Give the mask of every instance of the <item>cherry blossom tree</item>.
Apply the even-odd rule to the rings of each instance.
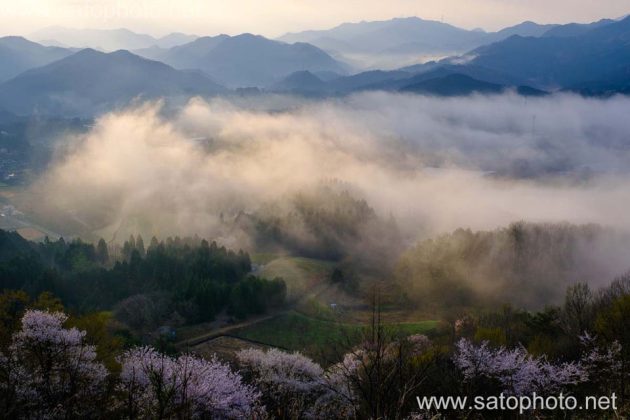
[[[270,413],[280,418],[300,419],[305,418],[317,419],[322,418],[348,418],[352,412],[352,408],[337,376],[328,374],[316,363],[299,353],[288,353],[275,349],[264,351],[256,349],[245,349],[236,354],[242,370],[247,377],[261,390],[264,403]]]
[[[401,418],[411,405],[415,407],[414,397],[424,379],[431,357],[422,360],[432,346],[430,341],[425,335],[414,335],[406,337],[389,334],[377,321],[371,335],[369,331],[363,342],[344,355],[342,361],[329,369],[329,376],[344,386],[337,387],[345,390],[348,397],[354,405],[359,417],[376,418]]]
[[[216,359],[206,360],[190,355],[171,357],[160,353],[149,347],[139,347],[126,351],[120,359],[122,368],[118,390],[121,394],[123,403],[121,409],[130,418],[140,417],[147,418],[220,418],[231,419],[254,418],[260,410],[258,404],[259,394],[254,388],[243,383],[241,376]]]
[[[509,349],[502,347],[495,349],[490,347],[486,341],[477,345],[466,339],[461,339],[457,344],[457,350],[454,356],[454,362],[463,374],[465,381],[470,382],[480,379],[495,379],[501,386],[503,392],[514,395],[525,395],[535,392],[540,395],[556,393],[571,385],[576,385],[589,379],[587,373],[581,363],[571,362],[556,364],[551,363],[544,357],[534,357],[528,354],[524,348],[520,347]]]
[[[610,395],[615,389],[615,385],[621,381],[621,369],[622,363],[621,354],[622,348],[618,341],[614,341],[606,346],[599,343],[596,336],[590,334],[586,332],[578,337],[584,349],[581,359],[581,363],[588,376],[589,384],[598,388],[599,392],[604,392]]]
[[[27,310],[23,317],[21,330],[13,335],[11,344],[6,354],[0,355],[0,372],[5,412],[9,417],[46,418],[61,418],[94,416],[105,394],[107,372],[104,366],[96,360],[95,347],[84,343],[85,332],[74,328],[63,328],[67,316],[59,311],[53,313],[36,310]]]

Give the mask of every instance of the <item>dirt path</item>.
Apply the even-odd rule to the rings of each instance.
[[[272,319],[288,312],[289,308],[284,310],[262,316],[249,319],[245,321],[233,324],[213,330],[207,333],[202,334],[195,337],[184,340],[177,343],[174,345],[179,349],[184,349],[193,347],[208,341],[210,341],[221,336],[229,336],[234,332],[239,329],[251,326]]]
[[[176,343],[175,346],[179,349],[188,349],[222,336],[229,336],[236,337],[232,334],[238,330],[243,328],[250,327],[257,324],[277,317],[285,314],[311,299],[317,297],[326,291],[332,286],[323,282],[310,292],[304,295],[281,310],[261,316],[247,319],[245,321],[218,328],[211,331]]]

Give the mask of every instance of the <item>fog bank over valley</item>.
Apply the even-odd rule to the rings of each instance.
[[[72,214],[89,228],[110,235],[119,228],[161,235],[187,234],[216,235],[221,218],[234,217],[240,212],[253,213],[265,202],[286,202],[289,195],[307,190],[325,181],[341,183],[385,217],[391,214],[411,238],[424,237],[462,227],[489,229],[519,220],[597,223],[628,229],[630,218],[624,209],[630,198],[628,142],[630,99],[620,97],[604,100],[561,95],[544,98],[524,98],[513,95],[445,99],[370,92],[345,99],[303,103],[275,98],[267,110],[257,102],[218,100],[210,102],[194,100],[177,112],[164,117],[158,102],[101,116],[92,130],[83,138],[76,140],[32,189],[48,204],[46,211]]]

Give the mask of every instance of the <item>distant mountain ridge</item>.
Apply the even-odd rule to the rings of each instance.
[[[425,80],[405,86],[399,90],[405,92],[441,96],[465,96],[473,94],[499,94],[507,91],[511,89],[516,93],[525,96],[542,96],[548,94],[546,92],[526,86],[510,86],[478,80],[467,75],[456,73],[451,73],[444,76],[429,78]]]
[[[566,88],[572,85],[589,81],[605,80],[611,74],[623,74],[624,70],[630,68],[630,17],[620,20],[591,26],[586,31],[574,36],[545,36],[538,38],[514,36],[500,42],[481,47],[469,53],[467,61],[468,65],[473,65],[512,75],[523,83],[546,89]]]
[[[88,48],[77,53],[48,65],[27,71],[15,78],[0,85],[0,107],[18,115],[38,114],[68,116],[91,116],[118,106],[124,106],[136,98],[152,99],[165,97],[213,95],[226,90],[198,71],[178,71],[163,63],[145,59],[123,50],[111,53],[103,53]]]
[[[307,42],[319,47],[334,55],[338,54],[342,57],[372,56],[375,62],[390,60],[395,63],[401,60],[409,60],[417,62],[423,56],[440,55],[444,56],[465,52],[480,46],[505,39],[512,35],[533,36],[541,36],[558,25],[540,25],[533,22],[526,22],[495,32],[488,33],[483,31],[461,29],[446,23],[413,17],[382,21],[351,23],[345,23],[328,30],[316,30],[285,34],[277,39],[287,42]]]
[[[311,93],[314,94],[325,93],[325,89],[326,83],[311,72],[302,70],[291,74],[279,82],[272,86],[272,90],[280,92],[299,92],[303,94],[307,94]]]
[[[569,37],[582,35],[593,29],[605,26],[610,24],[615,23],[615,20],[609,19],[603,19],[596,22],[585,24],[572,23],[563,25],[558,25],[543,34],[544,37]]]
[[[126,105],[135,99],[169,98],[174,100],[198,95],[207,96],[231,92],[241,94],[262,90],[319,97],[345,95],[363,91],[378,90],[446,96],[495,93],[511,90],[523,95],[540,95],[556,91],[569,91],[587,95],[630,94],[630,17],[616,20],[606,19],[587,24],[547,25],[525,22],[490,34],[479,30],[469,31],[439,22],[411,18],[341,25],[329,31],[309,31],[291,36],[318,37],[331,44],[342,38],[341,46],[357,53],[405,54],[416,49],[464,48],[468,44],[484,43],[459,55],[390,70],[382,69],[352,73],[346,64],[337,60],[320,48],[305,42],[286,43],[247,33],[235,36],[223,35],[195,38],[182,34],[172,34],[162,39],[162,46],[153,44],[149,47],[105,53],[90,49],[80,50],[58,47],[46,47],[19,37],[0,37],[0,119],[8,120],[34,114],[61,116],[90,116]],[[117,42],[129,43],[129,35],[143,46],[153,38],[124,30],[103,32],[121,37]],[[99,35],[102,31],[87,31]]]
[[[406,79],[397,73],[382,74],[383,78],[379,82],[352,87],[352,91],[381,89],[390,91],[403,89],[412,82],[422,83],[429,78],[445,77],[451,74],[465,75],[478,81],[505,86],[519,87],[520,92],[571,91],[585,95],[609,95],[617,93],[630,93],[630,16],[620,20],[603,20],[590,24],[578,24],[577,35],[569,35],[569,31],[576,32],[575,24],[555,26],[539,37],[525,37],[514,34],[507,39],[480,47],[466,54],[424,64],[404,67],[400,71],[410,74]],[[334,82],[341,86],[351,82],[349,78],[340,78]],[[359,79],[362,75],[355,75],[352,79]]]
[[[56,47],[46,47],[28,40],[22,37],[10,36],[0,38],[0,82],[7,80],[29,69],[45,65],[73,54],[74,50]]]
[[[268,86],[297,71],[346,73],[348,69],[346,65],[337,61],[320,49],[309,44],[303,43],[290,44],[271,40],[254,34],[243,34],[235,36],[221,35],[214,37],[201,37],[190,43],[166,50],[139,50],[138,53],[163,62],[179,69],[200,69],[217,81],[231,87]]]
[[[124,28],[118,29],[75,29],[59,27],[49,27],[31,34],[31,38],[44,44],[53,42],[67,47],[80,48],[90,48],[105,51],[114,51],[122,49],[131,50],[147,48],[154,46],[162,48],[170,48],[190,42],[197,38],[197,36],[178,33],[172,33],[163,37],[158,38],[145,34],[140,34]]]
[[[512,90],[516,93],[525,96],[545,96],[547,92],[528,86],[514,84],[507,79],[499,79],[503,82],[494,82],[493,73],[478,69],[471,71],[465,67],[451,66],[439,66],[434,69],[423,73],[414,74],[403,71],[370,71],[325,82],[308,72],[296,72],[271,88],[272,91],[310,96],[343,95],[364,91],[382,91],[399,92],[438,96],[464,96],[474,94],[497,94]]]
[[[357,52],[364,52],[372,50],[382,51],[394,48],[399,48],[400,44],[424,43],[429,53],[446,48],[459,48],[463,45],[465,49],[475,44],[473,40],[483,38],[485,34],[481,32],[464,30],[445,23],[422,19],[415,17],[397,18],[391,20],[354,23],[345,23],[328,30],[317,30],[286,34],[277,39],[287,42],[308,42],[318,46],[322,39],[330,41],[334,40],[339,42],[339,50],[345,50],[349,48]],[[423,38],[432,36],[430,43]],[[329,44],[326,48],[332,48]]]
[[[552,24],[540,24],[530,21],[526,21],[519,24],[505,28],[496,32],[488,33],[487,41],[496,42],[507,38],[514,35],[517,35],[525,37],[538,37],[543,36],[553,30],[562,25]]]

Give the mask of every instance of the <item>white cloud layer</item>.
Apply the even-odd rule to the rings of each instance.
[[[382,216],[393,215],[410,238],[418,238],[463,227],[489,229],[519,220],[544,221],[594,222],[625,229],[630,228],[630,136],[630,99],[621,97],[604,100],[565,95],[528,99],[514,95],[445,99],[370,92],[343,99],[304,103],[279,97],[262,97],[254,101],[218,99],[209,103],[196,99],[173,115],[165,116],[157,103],[106,115],[97,121],[95,128],[70,149],[33,188],[51,214],[71,214],[92,229],[107,236],[122,228],[147,234],[216,236],[220,214],[233,215],[240,211],[254,211],[263,203],[282,199],[288,194],[311,187],[323,180],[340,180],[357,189]]]

